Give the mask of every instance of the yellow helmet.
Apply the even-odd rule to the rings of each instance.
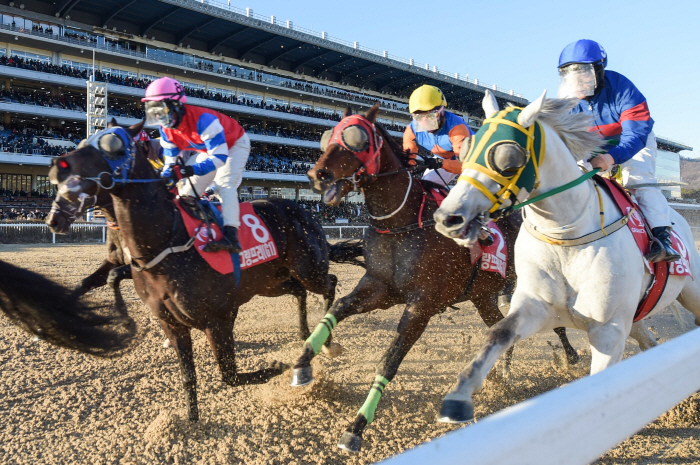
[[[418,111],[429,111],[440,106],[446,106],[447,104],[446,100],[441,90],[435,86],[427,85],[423,85],[416,89],[411,95],[409,99],[409,112],[414,113]]]

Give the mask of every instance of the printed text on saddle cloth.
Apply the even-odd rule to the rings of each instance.
[[[267,227],[260,217],[256,213],[250,203],[246,202],[240,204],[241,227],[239,229],[239,240],[243,251],[239,254],[241,270],[275,259],[279,256],[274,240]],[[224,251],[213,253],[202,252],[202,249],[210,239],[210,232],[206,226],[201,224],[200,220],[194,219],[183,211],[183,218],[190,237],[195,236],[194,246],[211,267],[220,273],[225,274],[233,272],[232,255]],[[211,240],[216,240],[223,233],[217,224],[211,224]]]
[[[482,259],[481,266],[481,270],[500,273],[503,278],[506,278],[507,258],[507,249],[504,237],[497,225],[492,220],[488,223],[494,242],[488,246],[481,246],[477,243],[470,248],[470,252],[472,265],[480,258]]]
[[[669,274],[683,276],[691,276],[690,259],[688,250],[678,234],[672,230],[671,235],[672,244],[675,250],[680,251],[681,259],[677,261],[669,263]],[[648,237],[645,227],[644,220],[638,212],[638,205],[633,213],[631,213],[628,226],[643,254],[647,253],[649,248]],[[626,210],[629,215],[631,207],[627,206]]]

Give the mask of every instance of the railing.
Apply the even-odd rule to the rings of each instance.
[[[74,223],[67,234],[58,235],[51,232],[47,225],[40,223],[0,223],[0,244],[61,243],[105,242],[106,238],[106,225],[102,224],[84,223]]]
[[[72,224],[68,234],[53,234],[44,223],[0,223],[0,244],[61,243],[105,242],[106,236],[106,225],[97,223],[76,223]],[[322,226],[327,232],[326,238],[331,239],[340,239],[363,238],[367,226]]]
[[[384,462],[388,465],[407,465],[433,463],[484,465],[519,465],[523,464],[552,465],[584,465],[592,462],[700,388],[700,370],[695,369],[700,353],[700,329],[696,329],[670,341],[632,357],[593,376],[589,376],[513,406],[480,420],[474,425],[455,431]]]

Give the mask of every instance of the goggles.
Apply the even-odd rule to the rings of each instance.
[[[428,112],[422,113],[413,113],[412,115],[413,119],[416,123],[417,128],[418,132],[423,132],[434,131],[439,129],[440,124],[440,120],[444,112],[444,106],[441,106]]]
[[[169,129],[174,124],[174,120],[171,114],[172,112],[170,106],[164,101],[147,101],[145,106],[146,118],[146,126],[161,126]]]
[[[596,86],[596,78],[594,65],[590,63],[575,63],[559,69],[559,74],[560,80],[558,94],[559,98],[574,98],[582,99],[594,95]]]

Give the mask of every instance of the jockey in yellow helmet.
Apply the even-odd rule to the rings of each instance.
[[[429,85],[423,85],[412,93],[409,100],[409,110],[414,120],[406,127],[403,137],[403,149],[411,154],[409,164],[414,165],[419,146],[437,156],[426,160],[426,165],[431,169],[424,174],[423,179],[441,184],[447,184],[461,173],[461,164],[458,159],[459,152],[464,139],[470,137],[473,133],[461,117],[445,110],[447,102],[439,88]]]

